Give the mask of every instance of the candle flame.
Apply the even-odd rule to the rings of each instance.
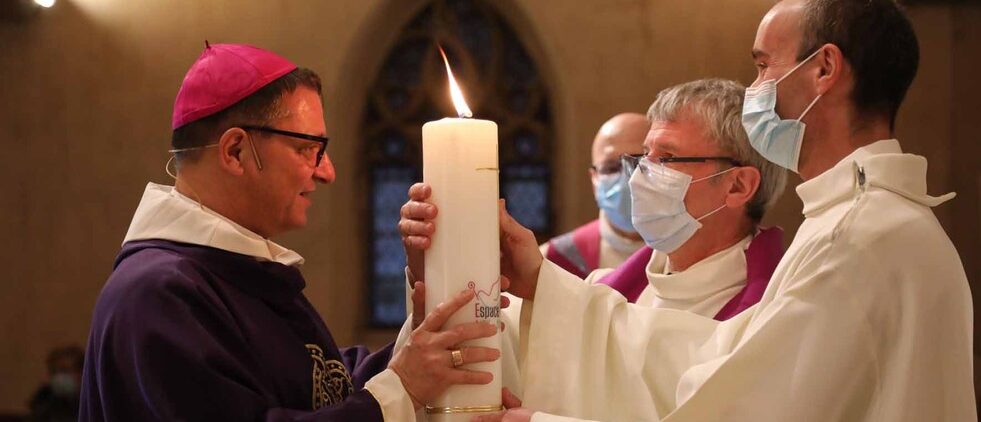
[[[466,103],[461,90],[456,81],[448,62],[447,56],[441,46],[438,47],[445,64],[449,81],[449,85],[452,101],[457,111],[459,117],[464,118],[472,118],[472,112]]]

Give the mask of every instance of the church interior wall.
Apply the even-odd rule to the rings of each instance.
[[[53,347],[69,343],[85,344],[93,307],[147,181],[165,184],[171,106],[184,72],[203,47],[203,41],[251,43],[268,48],[320,73],[324,81],[326,118],[331,141],[328,151],[337,169],[337,182],[317,190],[307,229],[275,239],[305,256],[306,293],[320,312],[340,344],[381,344],[394,338],[394,331],[367,329],[364,275],[364,165],[360,162],[359,127],[364,93],[400,25],[424,4],[423,0],[331,1],[61,0],[55,7],[24,19],[0,22],[0,137],[3,148],[0,174],[2,235],[0,264],[5,270],[0,289],[0,412],[23,412],[29,395],[45,376],[44,356]],[[553,168],[554,214],[558,233],[596,217],[587,173],[590,143],[600,123],[622,111],[645,112],[657,92],[671,85],[703,77],[724,77],[750,84],[756,75],[749,53],[759,19],[772,4],[770,0],[613,0],[607,1],[511,0],[498,2],[502,14],[526,43],[550,89],[556,127]],[[909,9],[921,46],[920,72],[901,111],[897,133],[906,150],[929,158],[929,191],[934,195],[957,190],[957,199],[936,209],[937,216],[957,245],[972,283],[981,281],[981,211],[977,112],[981,110],[981,86],[974,69],[981,67],[981,6],[938,2]],[[791,174],[789,188],[764,223],[784,226],[788,244],[802,218],[794,187],[800,178]]]

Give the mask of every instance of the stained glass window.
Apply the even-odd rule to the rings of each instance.
[[[494,121],[499,125],[501,192],[515,218],[543,239],[551,235],[550,152],[553,132],[549,98],[536,64],[514,32],[496,11],[489,0],[433,0],[403,28],[371,86],[363,124],[368,174],[370,221],[370,247],[367,255],[370,280],[370,321],[372,326],[399,326],[405,319],[404,253],[396,226],[401,205],[406,201],[408,186],[421,179],[421,127],[425,122],[455,115],[447,88],[447,77],[436,46],[443,46],[475,117]]]

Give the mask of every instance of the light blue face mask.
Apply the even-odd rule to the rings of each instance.
[[[631,200],[628,181],[628,176],[622,172],[617,172],[616,174],[600,175],[597,176],[597,185],[595,191],[595,198],[598,206],[604,213],[611,225],[622,231],[629,233],[636,233],[631,221]]]
[[[632,194],[633,208],[632,222],[647,245],[653,249],[666,253],[672,253],[689,240],[702,225],[700,221],[724,209],[724,204],[700,217],[696,218],[689,213],[683,201],[691,184],[710,179],[734,170],[734,167],[694,180],[690,175],[659,164],[655,164],[646,158],[642,158],[631,177],[629,183]]]
[[[775,111],[777,96],[776,86],[813,57],[821,50],[819,49],[798,64],[778,80],[771,79],[764,81],[757,86],[746,89],[742,113],[742,124],[754,149],[769,161],[797,173],[802,140],[806,125],[801,121],[820,98],[821,94],[817,96],[796,120],[789,120],[781,119]]]
[[[65,373],[57,373],[51,379],[50,386],[54,395],[67,398],[76,397],[79,391],[78,386],[73,375]]]

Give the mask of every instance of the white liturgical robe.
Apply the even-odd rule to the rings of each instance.
[[[901,152],[897,140],[886,140],[858,149],[831,169],[797,187],[806,218],[774,274],[759,304],[723,323],[689,312],[632,305],[608,287],[576,283],[574,277],[546,261],[540,272],[535,301],[524,301],[520,329],[521,372],[525,406],[552,414],[604,421],[976,421],[972,364],[972,303],[967,281],[959,256],[930,209],[953,196],[933,197],[926,195],[926,159]],[[536,412],[533,422],[573,420]]]
[[[746,284],[747,275],[746,250],[754,237],[747,236],[735,244],[700,261],[681,272],[672,272],[666,254],[655,250],[646,269],[649,283],[637,299],[636,304],[650,307],[683,310],[710,318],[714,317]],[[606,274],[595,271],[587,281],[596,282]]]
[[[636,302],[641,305],[681,310],[711,318],[746,285],[747,273],[746,250],[754,236],[747,236],[728,248],[718,252],[696,263],[683,272],[672,272],[666,254],[655,251],[646,267],[648,284]],[[506,327],[501,339],[502,354],[501,358],[503,385],[520,397],[523,391],[518,362],[519,326],[518,322],[522,300],[510,296],[512,306],[503,310],[500,318]],[[578,284],[595,283],[614,270],[600,269],[592,272],[585,281],[573,276],[567,281]],[[411,333],[411,313],[399,334],[395,350],[401,350]],[[427,420],[423,412],[419,412],[416,421]]]
[[[655,250],[646,267],[648,283],[636,301],[638,305],[661,308],[681,310],[712,318],[746,285],[747,262],[745,252],[753,237],[747,236],[733,245],[698,262],[682,272],[672,272],[666,254]],[[511,305],[501,311],[501,319],[506,328],[502,340],[502,373],[504,385],[520,397],[524,389],[520,377],[520,366],[517,361],[520,329],[519,322],[523,300],[508,295]],[[605,268],[593,271],[584,281],[589,284],[595,284],[614,270]],[[582,283],[577,277],[573,276],[568,281]],[[400,338],[410,332],[404,327]]]

